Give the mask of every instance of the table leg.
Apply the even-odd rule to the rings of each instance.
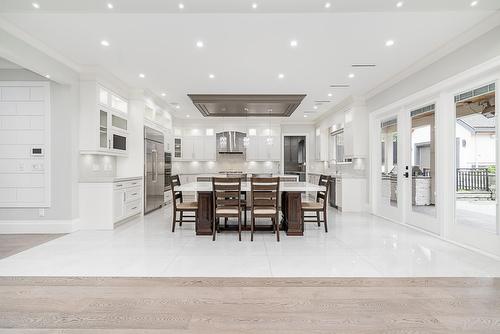
[[[213,213],[212,192],[198,192],[198,219],[196,223],[196,235],[212,235]]]
[[[284,224],[286,231],[287,235],[292,236],[303,236],[304,227],[302,219],[301,208],[301,192],[283,192],[282,197],[282,207],[284,219]]]

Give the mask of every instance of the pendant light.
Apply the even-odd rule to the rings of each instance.
[[[266,144],[270,146],[273,145],[273,139],[271,131],[271,115],[272,109],[270,108],[268,108],[269,118],[269,126],[267,132],[268,130],[268,137],[266,139]]]
[[[248,131],[249,133],[248,124],[248,109],[249,108],[245,107],[246,117],[246,126],[247,130],[243,139],[243,145],[246,149],[249,146],[250,142],[249,136]]]
[[[223,127],[223,132],[219,139],[219,144],[220,148],[225,149],[227,148],[227,140],[226,133],[225,120],[223,117],[223,122],[224,126]]]

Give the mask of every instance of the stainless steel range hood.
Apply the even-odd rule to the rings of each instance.
[[[218,155],[237,155],[246,156],[246,149],[244,145],[244,139],[247,135],[245,133],[234,131],[227,131],[221,132],[216,134],[217,150]]]

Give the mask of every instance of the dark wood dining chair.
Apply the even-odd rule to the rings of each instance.
[[[279,229],[279,195],[280,177],[263,178],[256,178],[252,177],[251,182],[251,201],[252,205],[251,212],[251,240],[252,242],[255,228],[255,222],[256,218],[270,218],[272,222],[274,232],[276,233],[277,241],[280,242]]]
[[[213,201],[213,240],[215,241],[217,231],[220,218],[224,218],[226,220],[229,218],[238,218],[238,225],[239,241],[241,241],[241,232],[242,228],[241,221],[242,206],[241,195],[241,178],[237,177],[233,178],[229,177],[220,178],[212,177]]]
[[[172,232],[175,232],[175,228],[176,222],[178,222],[181,227],[183,222],[196,222],[198,217],[198,202],[184,202],[182,192],[176,190],[181,184],[180,179],[178,175],[170,176],[170,183],[172,195],[172,206],[173,210],[172,215]],[[193,212],[195,216],[184,216],[184,212]],[[177,214],[179,211],[179,219],[177,219]],[[188,219],[193,218],[195,219]]]
[[[328,202],[329,189],[331,184],[331,176],[321,175],[318,184],[318,185],[327,187],[325,191],[318,191],[316,195],[316,202],[302,202],[301,208],[302,214],[302,219],[304,223],[309,222],[316,222],[320,228],[322,221],[324,224],[325,232],[328,232],[327,220]],[[305,215],[309,212],[313,212],[316,214],[315,216]],[[320,215],[321,211],[323,214],[323,220],[320,219]]]

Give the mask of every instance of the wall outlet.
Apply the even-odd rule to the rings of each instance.
[[[45,210],[44,208],[40,208],[39,211],[39,217],[44,217],[45,215]]]

